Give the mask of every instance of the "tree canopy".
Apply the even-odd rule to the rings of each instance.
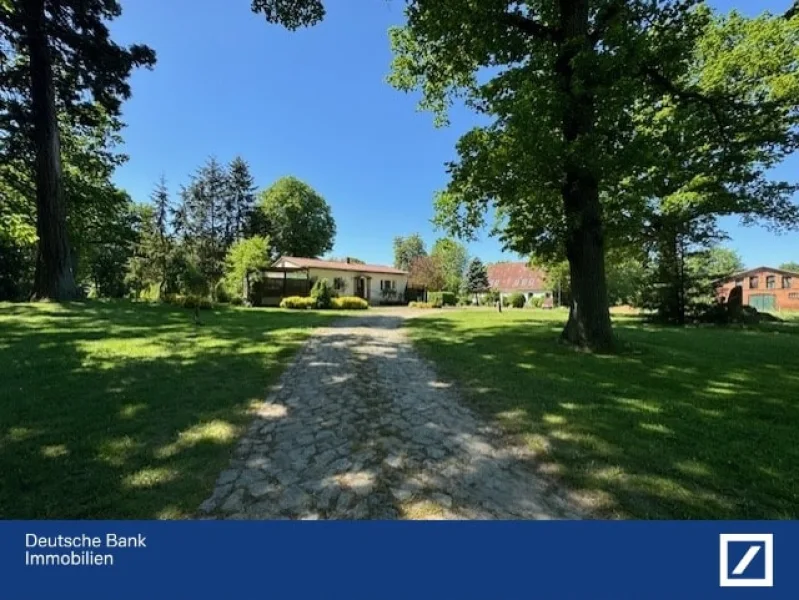
[[[668,0],[656,3],[640,0],[542,0],[509,4],[502,0],[414,0],[406,7],[407,25],[390,32],[395,56],[390,82],[400,89],[422,91],[421,107],[434,111],[438,123],[446,123],[447,107],[458,98],[491,121],[468,132],[457,144],[459,159],[449,164],[450,184],[436,199],[437,223],[456,235],[470,236],[484,225],[484,212],[494,207],[504,247],[522,253],[569,260],[572,302],[564,339],[599,350],[613,347],[604,259],[606,246],[638,238],[653,200],[665,197],[664,190],[632,194],[618,193],[625,183],[663,180],[656,169],[669,173],[668,148],[677,148],[676,162],[692,158],[695,166],[676,188],[679,193],[714,187],[735,213],[735,198],[746,188],[773,212],[786,208],[785,187],[768,185],[756,167],[766,158],[777,157],[791,147],[796,115],[793,91],[797,66],[791,41],[794,22],[766,16],[757,32],[766,36],[749,45],[733,56],[737,36],[751,34],[738,24],[718,23],[698,0]],[[760,56],[753,68],[765,83],[740,66]],[[738,188],[717,190],[730,173]],[[764,96],[766,85],[780,92]],[[667,123],[685,123],[674,130]],[[775,61],[780,50],[788,53]]]
[[[267,223],[269,233],[275,252],[282,255],[305,257],[318,257],[332,249],[336,232],[336,226],[330,208],[325,199],[305,183],[294,177],[283,177],[261,193],[258,201],[257,210]]]
[[[447,238],[443,238],[436,241],[431,252],[431,257],[437,260],[444,282],[442,288],[444,290],[456,293],[460,290],[467,264],[468,258],[468,253],[465,246],[454,240]]]
[[[406,237],[396,236],[393,243],[394,247],[394,266],[399,269],[408,271],[415,260],[421,257],[427,256],[427,253],[424,242],[418,232]]]

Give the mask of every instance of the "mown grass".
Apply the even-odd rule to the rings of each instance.
[[[615,328],[624,350],[617,356],[582,354],[555,342],[566,315],[558,311],[491,311],[463,310],[425,315],[408,324],[417,347],[437,364],[442,374],[456,380],[473,406],[538,451],[540,471],[558,479],[574,496],[602,516],[645,518],[708,519],[799,518],[799,321],[793,318],[783,323],[747,328],[688,327],[672,328],[653,326],[631,317],[616,317]]]
[[[313,326],[323,325],[339,314],[231,308],[202,312],[202,325],[194,326],[190,310],[119,302],[69,304],[0,304],[0,517],[29,519],[140,518],[178,518],[190,516],[211,490],[216,476],[227,464],[231,450],[249,420],[252,405],[261,399]]]

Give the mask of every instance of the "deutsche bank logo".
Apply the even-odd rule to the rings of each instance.
[[[773,534],[720,534],[720,587],[773,587]]]

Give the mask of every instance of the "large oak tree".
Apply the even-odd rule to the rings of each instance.
[[[484,224],[485,210],[495,207],[504,244],[518,253],[568,258],[572,289],[569,319],[562,336],[571,343],[598,350],[610,350],[614,344],[609,314],[604,257],[608,236],[620,236],[642,225],[641,203],[611,193],[623,179],[653,166],[648,136],[642,136],[636,118],[642,106],[658,106],[664,101],[689,110],[715,126],[714,133],[724,142],[725,123],[763,123],[762,100],[737,90],[703,84],[692,77],[697,47],[713,18],[699,0],[537,0],[510,3],[505,0],[413,0],[407,6],[408,25],[391,31],[395,60],[390,80],[398,89],[422,91],[422,107],[437,112],[438,122],[445,123],[447,107],[458,98],[489,119],[491,124],[474,128],[458,142],[459,159],[449,165],[451,183],[437,201],[438,223],[457,235],[470,235]]]

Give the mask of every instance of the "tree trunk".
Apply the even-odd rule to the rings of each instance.
[[[582,52],[595,52],[589,38],[589,17],[588,0],[560,0],[560,30],[563,34],[556,66],[563,103],[562,130],[566,147],[564,162],[564,176],[561,190],[567,227],[566,252],[570,267],[572,294],[569,317],[561,339],[583,348],[603,352],[613,350],[614,342],[609,310],[605,271],[603,230],[598,178],[591,167],[584,148],[580,147],[594,131],[595,111],[594,97],[584,81],[579,81],[574,70],[574,59]]]
[[[44,0],[26,0],[23,5],[26,34],[26,42],[30,60],[30,84],[33,140],[35,149],[35,166],[38,246],[33,293],[33,299],[67,300],[77,298],[77,290],[71,261],[61,169],[60,140],[57,117],[52,62],[46,29],[46,20]]]

